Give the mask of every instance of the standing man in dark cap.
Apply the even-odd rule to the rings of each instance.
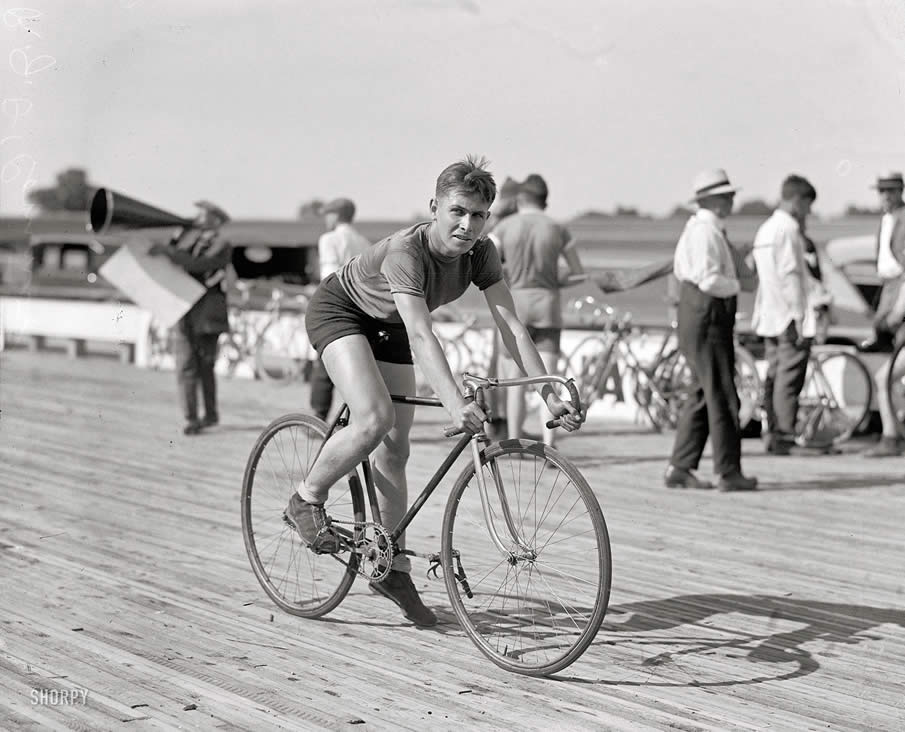
[[[226,272],[231,262],[232,250],[230,244],[219,236],[219,228],[230,219],[223,209],[208,201],[196,202],[199,212],[192,226],[185,227],[166,245],[157,244],[151,247],[148,253],[153,256],[166,256],[204,286],[206,291],[178,323],[171,334],[181,404],[186,422],[183,430],[186,435],[197,435],[203,428],[216,425],[219,421],[214,367],[219,336],[229,329],[226,293]],[[198,418],[198,393],[200,387],[205,411],[203,419]]]
[[[713,485],[696,477],[693,472],[697,469],[709,435],[713,448],[714,472],[719,475],[718,488],[724,491],[746,491],[756,489],[757,479],[745,477],[741,471],[741,443],[739,423],[739,399],[735,385],[734,331],[736,312],[736,297],[740,289],[733,252],[724,228],[724,220],[731,212],[737,189],[732,186],[724,170],[716,169],[699,173],[694,182],[694,200],[699,209],[688,221],[677,245],[674,260],[674,273],[680,284],[678,315],[679,346],[689,365],[693,378],[692,393],[679,417],[672,456],[665,474],[665,485],[671,488],[710,489]]]
[[[517,212],[500,221],[491,233],[490,238],[498,248],[518,316],[526,326],[548,372],[555,373],[560,347],[562,320],[560,293],[559,261],[562,257],[568,265],[570,276],[583,274],[583,268],[570,232],[545,213],[548,195],[548,186],[539,174],[530,174],[518,188],[516,195]],[[525,413],[525,396],[523,386],[506,389],[507,436],[511,439],[521,437]],[[513,379],[521,373],[509,355],[501,352],[499,362],[501,376]],[[546,416],[541,414],[541,433],[545,444],[553,446],[555,431],[546,427]]]
[[[356,210],[354,202],[347,198],[337,198],[327,203],[322,210],[327,230],[319,239],[318,250],[321,283],[331,274],[336,272],[352,258],[364,252],[370,245],[370,241],[354,229],[352,225]],[[310,403],[313,411],[321,419],[326,421],[333,399],[334,386],[321,360],[317,359],[312,369]]]
[[[905,318],[905,202],[903,196],[905,181],[901,172],[892,172],[879,176],[875,186],[880,198],[883,212],[877,237],[876,257],[877,271],[883,282],[874,321],[876,335],[873,341],[867,344],[867,350],[883,350],[884,344],[886,348],[895,348],[905,336],[903,325]],[[878,444],[864,453],[864,457],[882,457],[897,456],[903,454],[903,444],[897,428],[897,418],[888,399],[887,382],[889,378],[901,378],[901,374],[890,375],[891,359],[876,374],[878,406],[882,424],[882,435]]]

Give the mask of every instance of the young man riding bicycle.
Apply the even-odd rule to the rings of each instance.
[[[328,440],[308,475],[291,498],[285,514],[314,552],[338,551],[339,539],[328,531],[324,503],[332,486],[371,455],[382,523],[394,527],[407,511],[406,467],[414,407],[390,402],[390,394],[414,394],[415,386],[413,358],[417,360],[427,380],[444,405],[455,427],[472,434],[480,431],[487,414],[462,394],[431,326],[431,312],[461,296],[472,282],[482,291],[502,341],[523,374],[531,377],[548,373],[526,329],[515,314],[512,296],[503,278],[499,253],[489,240],[481,236],[497,189],[483,159],[470,158],[447,167],[439,176],[430,206],[432,220],[396,232],[354,259],[322,283],[309,304],[306,320],[309,337],[351,412],[350,424]],[[408,619],[421,627],[437,623],[434,613],[423,605],[410,577],[410,559],[400,552],[394,557],[388,578],[370,587],[399,605]],[[567,431],[577,430],[584,418],[558,397],[550,385],[541,390],[547,407]],[[400,536],[399,548],[404,550],[404,538]]]

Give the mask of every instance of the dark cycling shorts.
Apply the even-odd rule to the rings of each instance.
[[[561,328],[551,327],[538,327],[527,325],[527,330],[538,351],[557,354],[560,350],[561,332]]]
[[[403,324],[396,324],[379,321],[364,313],[350,298],[336,275],[331,273],[320,285],[309,302],[305,317],[306,329],[311,343],[320,356],[329,343],[346,336],[360,334],[367,338],[376,360],[389,363],[412,364],[413,360],[407,332]]]

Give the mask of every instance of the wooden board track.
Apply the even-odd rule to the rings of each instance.
[[[283,615],[262,592],[247,562],[240,529],[239,494],[245,459],[260,429],[281,413],[306,409],[307,387],[220,380],[222,425],[198,437],[182,436],[173,374],[142,371],[109,358],[66,359],[63,355],[12,350],[0,354],[0,730],[300,729],[891,730],[905,730],[905,459],[865,460],[851,451],[835,456],[766,457],[758,441],[745,441],[745,470],[761,479],[764,490],[748,495],[666,490],[661,479],[673,435],[656,435],[626,422],[596,421],[559,445],[583,470],[603,506],[612,542],[614,570],[610,608],[596,641],[579,661],[551,680],[509,675],[484,658],[458,627],[441,582],[426,578],[424,562],[415,563],[415,582],[443,622],[434,630],[415,630],[395,607],[357,582],[343,604],[323,622]],[[440,410],[421,409],[416,419],[409,484],[416,493],[447,449]],[[438,550],[441,518],[451,479],[447,479],[409,530],[409,545],[429,552]],[[84,703],[33,702],[40,690],[88,694]],[[710,473],[709,452],[700,472]]]

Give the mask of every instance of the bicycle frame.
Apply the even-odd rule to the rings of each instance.
[[[503,541],[493,519],[485,477],[481,467],[481,443],[490,442],[483,430],[473,435],[462,435],[399,522],[390,532],[390,540],[395,544],[436,489],[449,470],[470,443],[483,512],[492,541],[502,553],[516,559],[533,558],[534,553],[529,549],[528,543],[520,534],[513,518],[502,480],[493,465],[494,480],[503,516],[510,538],[525,554],[513,554]],[[501,387],[556,382],[569,386],[573,401],[576,396],[573,380],[554,375],[502,380],[474,376],[466,373],[463,377],[467,394],[480,404],[484,404],[484,391]],[[382,524],[370,462],[366,459],[360,463],[372,518],[376,523]],[[415,406],[443,407],[441,401],[435,397],[419,397],[400,395],[390,395],[393,403]],[[343,404],[339,412],[332,422],[314,460],[315,464],[323,447],[338,428],[349,424],[350,411],[347,404]],[[350,480],[358,480],[357,475],[351,474]],[[447,436],[454,436],[452,432],[447,429]]]

